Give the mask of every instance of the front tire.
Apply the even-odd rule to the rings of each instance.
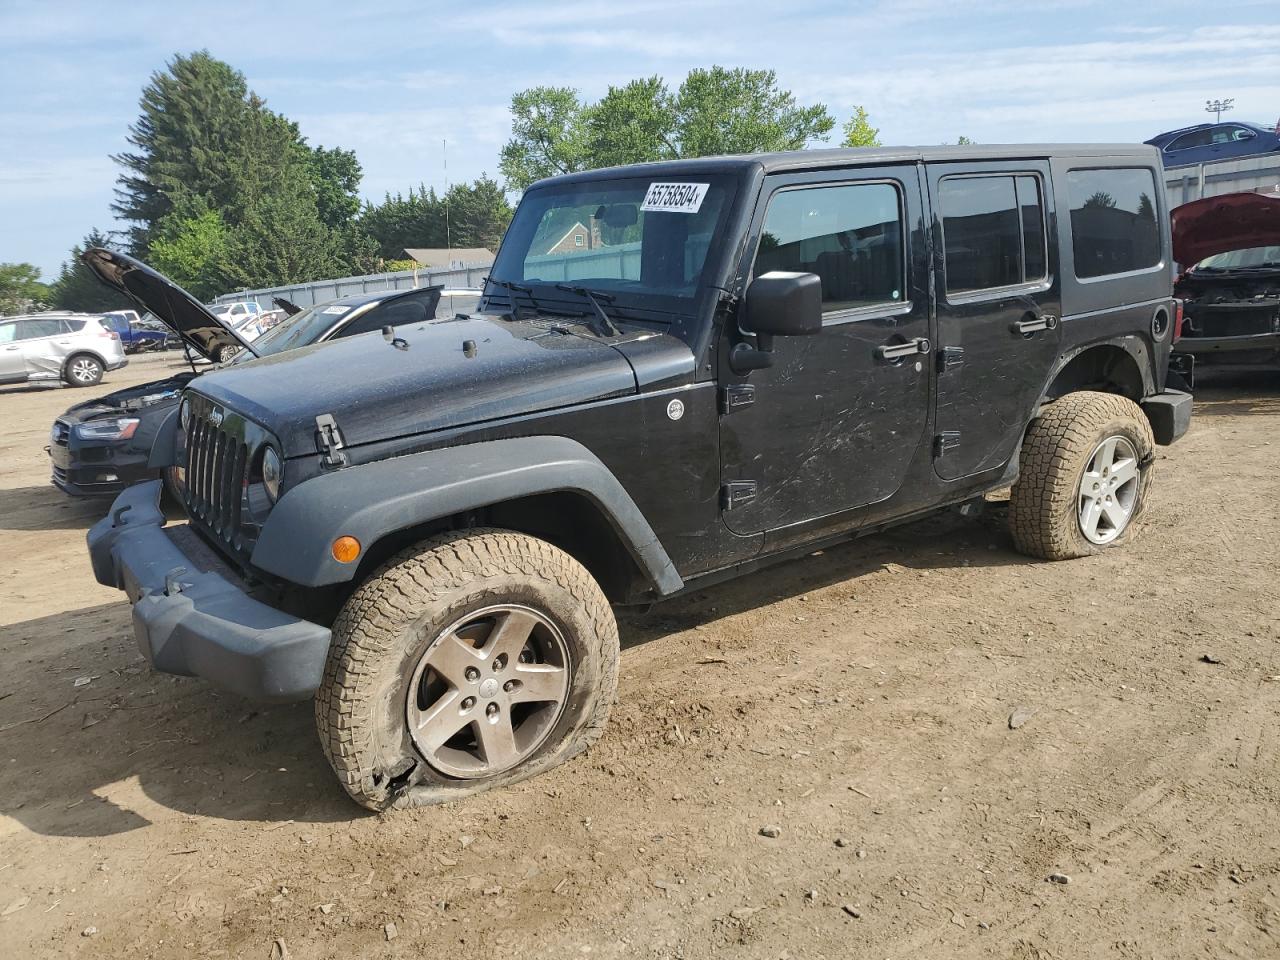
[[[1154,441],[1150,425],[1140,408],[1126,397],[1083,390],[1068,394],[1049,405],[1031,424],[1024,439],[1020,461],[1020,475],[1010,494],[1009,521],[1017,550],[1037,558],[1056,560],[1093,555],[1131,538],[1134,522],[1144,507],[1151,478]]]
[[[218,349],[215,358],[218,363],[226,363],[231,360],[240,352],[241,348],[231,345],[224,345]]]
[[[530,536],[496,530],[477,530],[438,536],[395,556],[355,591],[338,616],[315,711],[322,746],[341,783],[355,801],[372,810],[437,803],[517,781],[549,769],[574,756],[600,736],[616,693],[619,647],[616,623],[607,599],[588,571],[564,551]]]
[[[73,387],[84,387],[96,385],[101,381],[104,374],[104,368],[102,362],[90,354],[76,354],[69,359],[64,370],[64,381]]]

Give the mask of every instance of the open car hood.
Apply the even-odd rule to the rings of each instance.
[[[229,346],[255,353],[250,345],[190,294],[145,264],[127,255],[99,247],[91,247],[83,252],[81,259],[104,283],[127,296],[144,310],[148,310],[180,336],[189,347],[209,361],[216,362],[220,350]]]
[[[1171,211],[1173,252],[1175,260],[1184,268],[1192,266],[1211,256],[1235,250],[1280,244],[1280,197],[1249,193],[1235,193],[1200,199],[1175,208]]]

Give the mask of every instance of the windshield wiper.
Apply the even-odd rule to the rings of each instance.
[[[523,293],[528,299],[530,306],[536,313],[540,308],[531,288],[514,282],[490,277],[483,278],[484,282],[494,284],[504,288],[513,293]],[[510,299],[513,316],[517,322],[521,320],[520,307],[513,295]]]
[[[599,324],[592,324],[592,330],[601,336],[617,336],[620,332],[602,306],[600,301],[612,302],[616,299],[613,295],[589,289],[585,287],[566,284],[556,284],[556,288],[585,297],[591,305]]]

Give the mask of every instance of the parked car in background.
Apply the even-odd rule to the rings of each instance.
[[[128,354],[167,349],[182,342],[164,325],[158,321],[150,314],[140,317],[137,311],[129,310],[121,310],[102,314],[103,324],[120,337],[125,353]]]
[[[46,313],[0,320],[0,383],[44,382],[62,381],[72,386],[91,386],[100,382],[105,372],[123,367],[128,363],[120,337],[97,315],[62,313]]]
[[[1234,121],[1201,124],[1161,134],[1145,142],[1160,148],[1165,169],[1223,160],[1236,159],[1280,151],[1280,134],[1277,129],[1258,124]]]
[[[1280,197],[1241,192],[1207,198],[1177,207],[1171,213],[1175,260],[1193,265],[1177,278],[1174,294],[1184,301],[1181,337],[1175,344],[1170,366],[1192,387],[1196,368],[1204,365],[1280,367]]]
[[[442,290],[436,287],[354,295],[303,309],[250,342],[161,274],[122,254],[92,249],[85,254],[86,261],[99,275],[118,276],[141,300],[144,296],[175,335],[186,341],[189,354],[210,363],[225,354],[233,366],[255,358],[355,334],[452,315],[452,303],[474,309],[480,290]],[[185,370],[169,378],[121,390],[72,407],[54,422],[49,449],[52,462],[52,482],[71,496],[98,496],[114,494],[131,484],[161,476],[159,470],[149,466],[150,451],[158,430],[179,403],[181,390],[199,374]]]
[[[263,312],[262,307],[255,301],[238,301],[234,302],[213,304],[209,308],[210,312],[222,320],[237,325],[257,316]]]

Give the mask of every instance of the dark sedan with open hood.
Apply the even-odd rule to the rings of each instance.
[[[441,287],[383,291],[348,296],[300,310],[250,344],[185,291],[143,263],[121,253],[93,247],[83,255],[84,261],[105,284],[123,293],[157,317],[181,337],[193,355],[211,362],[231,351],[237,356],[222,368],[237,367],[248,360],[359,333],[431,319],[441,301]],[[54,422],[49,450],[52,462],[52,482],[71,496],[110,496],[137,482],[158,477],[161,471],[148,465],[156,435],[166,418],[176,410],[182,389],[198,375],[193,368],[154,382],[128,388],[73,406]]]
[[[1207,197],[1172,210],[1173,250],[1178,263],[1191,265],[1178,277],[1174,293],[1184,301],[1184,316],[1180,340],[1175,344],[1171,367],[1191,384],[1195,367],[1203,365],[1280,367],[1280,197],[1246,193]]]

